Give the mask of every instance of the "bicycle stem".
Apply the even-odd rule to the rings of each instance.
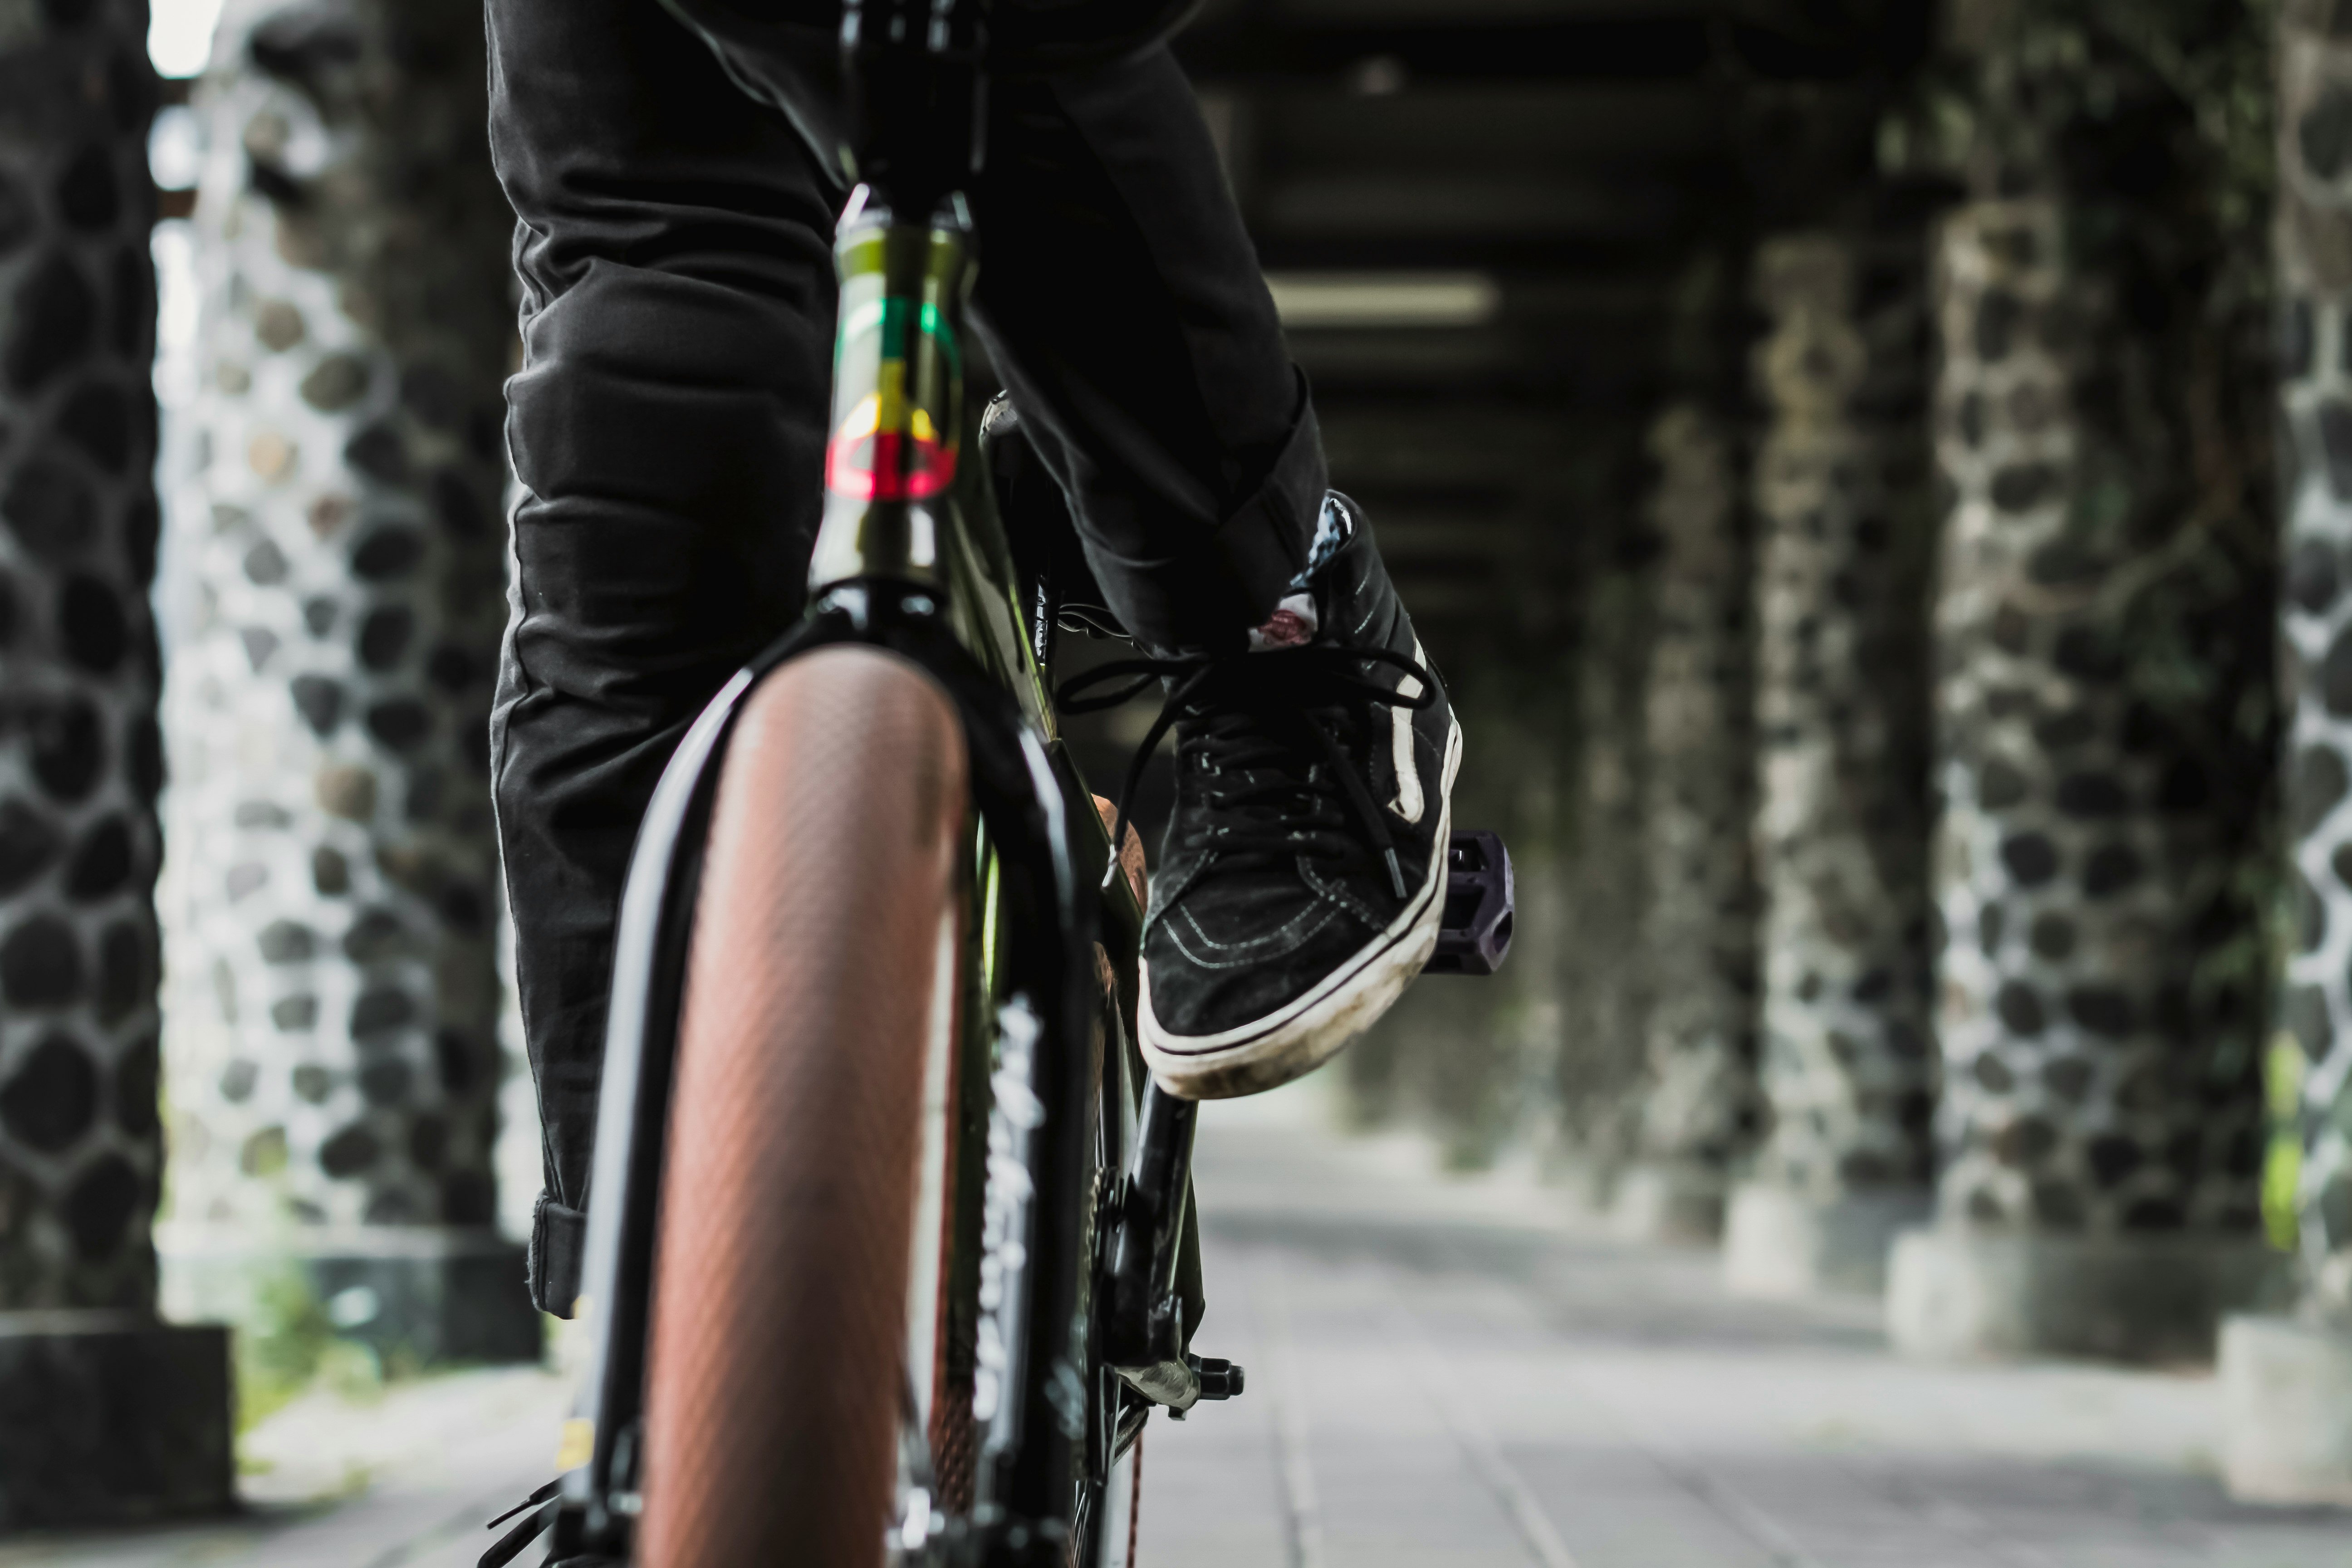
[[[968,185],[983,161],[988,87],[984,66],[993,0],[845,0],[840,44],[849,92],[851,157],[856,177],[894,211],[926,218]]]

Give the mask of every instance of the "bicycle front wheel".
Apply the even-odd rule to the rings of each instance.
[[[717,788],[688,957],[655,1263],[638,1560],[648,1568],[738,1568],[789,1563],[822,1568],[872,1568],[883,1561],[909,1404],[934,1405],[930,1388],[913,1389],[951,1271],[938,1266],[956,1204],[941,1200],[955,1162],[937,1158],[954,1073],[968,762],[955,709],[916,666],[886,651],[845,646],[789,660],[748,697]],[[954,1419],[951,1397],[930,1415]]]

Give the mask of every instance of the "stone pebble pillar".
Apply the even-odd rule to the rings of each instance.
[[[1578,749],[1560,869],[1560,943],[1557,960],[1561,1029],[1550,1085],[1560,1122],[1552,1173],[1584,1206],[1605,1206],[1635,1150],[1646,1068],[1646,1026],[1649,978],[1643,918],[1647,871],[1643,826],[1646,766],[1642,702],[1649,632],[1648,575],[1622,542],[1597,527],[1588,548],[1574,731]]]
[[[540,1346],[519,1249],[497,1233],[493,1151],[499,1084],[496,849],[487,773],[488,699],[505,618],[501,382],[510,353],[510,219],[487,159],[482,20],[471,0],[231,1],[194,101],[205,148],[194,226],[202,297],[192,472],[172,495],[177,627],[167,717],[173,773],[169,943],[173,999],[173,1212],[163,1239],[171,1299],[238,1313],[258,1278],[296,1268],[346,1331],[408,1361],[529,1359]]]
[[[1734,443],[1723,421],[1695,403],[1669,407],[1654,424],[1648,442],[1658,477],[1649,510],[1660,540],[1654,634],[1643,709],[1648,774],[1644,847],[1649,870],[1643,931],[1651,973],[1646,1037],[1647,1070],[1634,1160],[1617,1184],[1613,1218],[1629,1234],[1706,1240],[1720,1235],[1731,1167],[1754,1129],[1754,911],[1748,842],[1752,769],[1745,568]]]
[[[1935,421],[1937,460],[1950,494],[1937,609],[1938,782],[1945,812],[1934,854],[1943,930],[1938,1026],[1944,1071],[1937,1220],[1896,1243],[1888,1288],[1889,1331],[1900,1349],[1925,1355],[2055,1353],[2178,1361],[2209,1357],[2219,1316],[2263,1291],[2272,1266],[2256,1227],[2263,1111],[2251,996],[2204,993],[2191,983],[2208,952],[2242,931],[2227,903],[2231,818],[2255,807],[2236,781],[2136,691],[2117,611],[2156,539],[2179,525],[2191,435],[2179,425],[2174,379],[2137,374],[2162,342],[2145,321],[2126,321],[2116,279],[2078,262],[2082,208],[2054,195],[1971,201],[1941,231],[1937,319],[1943,362]],[[2161,329],[2177,334],[2210,331],[2191,314]]]
[[[2288,960],[2284,1022],[2305,1055],[2300,1303],[2294,1316],[2237,1316],[2223,1326],[2220,1370],[2224,1415],[2223,1468],[2232,1494],[2250,1501],[2352,1504],[2352,5],[2338,0],[2298,0],[2284,9],[2281,41],[2280,203],[2276,233],[2283,444],[2294,455],[2282,481],[2287,563],[2283,619],[2293,700],[2289,816],[2300,950]]]
[[[1758,795],[1755,843],[1763,907],[1760,1085],[1771,1119],[1751,1177],[1735,1192],[1726,1230],[1726,1274],[1734,1289],[1767,1297],[1879,1288],[1895,1233],[1927,1217],[1936,1073],[1928,1016],[1925,634],[1928,518],[1924,231],[1855,226],[1779,237],[1759,248],[1752,294],[1770,325],[1752,354],[1755,386],[1769,417],[1750,482],[1756,526]]]
[[[157,1320],[151,1224],[162,1175],[153,888],[158,849],[154,804],[161,776],[154,638],[145,597],[155,559],[153,287],[147,241],[154,210],[144,145],[156,90],[144,49],[148,7],[138,0],[0,9],[0,1529],[122,1522],[223,1510],[233,1502],[227,1341],[222,1329],[167,1326]]]

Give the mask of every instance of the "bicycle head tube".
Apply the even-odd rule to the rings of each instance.
[[[961,319],[972,278],[971,225],[961,194],[980,159],[988,0],[849,0],[843,12],[842,49],[851,103],[851,162],[861,182],[841,219],[835,248],[841,288],[831,421],[825,455],[825,509],[810,563],[811,597],[854,579],[885,578],[936,588],[945,586],[943,553],[965,437]]]
[[[870,200],[852,205],[836,243],[841,290],[832,420],[825,456],[825,504],[811,562],[811,598],[852,579],[884,578],[940,589],[946,582],[944,553],[965,439],[961,310],[972,273],[967,227],[952,208],[929,223],[905,224]]]

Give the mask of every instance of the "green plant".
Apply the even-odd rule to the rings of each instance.
[[[298,1268],[285,1263],[258,1275],[252,1284],[248,1309],[236,1333],[234,1357],[239,1433],[247,1432],[302,1394],[317,1387],[352,1403],[368,1403],[380,1396],[385,1383],[415,1370],[396,1364],[389,1368],[370,1344],[339,1336],[328,1310]]]
[[[309,1388],[335,1338],[325,1309],[299,1270],[289,1265],[260,1275],[252,1285],[249,1309],[234,1339],[239,1432],[249,1430]]]
[[[2265,1233],[2272,1246],[2282,1252],[2295,1253],[2300,1243],[2300,1193],[2304,1150],[2301,1100],[2308,1058],[2292,1032],[2281,1031],[2273,1039],[2265,1060],[2265,1092],[2270,1130],[2262,1178],[2262,1208]]]

